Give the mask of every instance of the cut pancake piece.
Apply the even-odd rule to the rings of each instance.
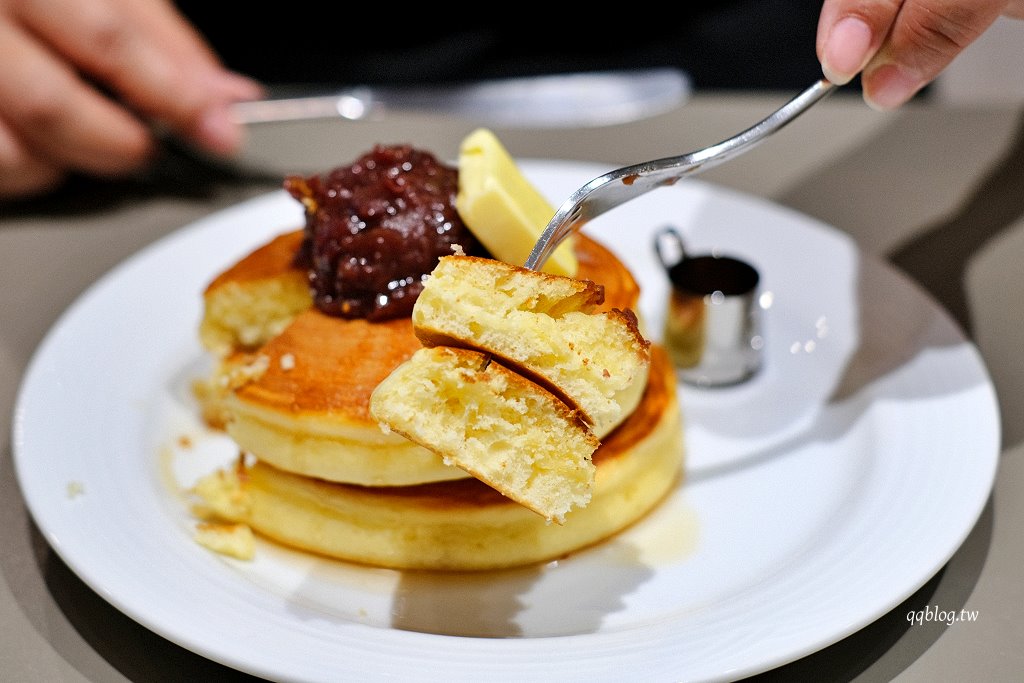
[[[238,467],[209,474],[196,489],[205,507],[204,516],[248,524],[257,533],[291,547],[349,561],[390,568],[461,571],[506,568],[553,560],[606,539],[643,517],[678,485],[684,451],[674,372],[661,347],[653,347],[650,380],[638,409],[592,454],[596,472],[592,499],[586,508],[574,509],[566,525],[553,524],[475,479],[400,487],[366,487],[326,482],[285,472],[259,461],[239,462]]]
[[[219,357],[225,357],[239,351],[255,349],[282,331],[298,313],[313,305],[306,272],[294,265],[295,254],[301,243],[302,231],[297,231],[279,236],[249,254],[211,282],[203,293],[204,313],[199,333],[203,346]]]
[[[378,385],[371,396],[370,413],[386,427],[440,454],[446,464],[453,464],[549,520],[562,523],[569,509],[588,505],[595,476],[591,456],[600,442],[572,410],[550,392],[478,352],[465,349],[436,347],[419,350]]]
[[[480,350],[501,359],[504,363],[545,386],[582,413],[600,439],[634,411],[644,390],[650,361],[649,342],[641,336],[636,318],[630,311],[613,310],[595,313],[595,308],[603,302],[603,288],[593,282],[541,273],[499,261],[469,256],[444,256],[429,277],[412,313],[415,333],[426,346],[458,346]]]

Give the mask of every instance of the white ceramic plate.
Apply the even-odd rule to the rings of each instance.
[[[996,400],[979,355],[931,300],[890,269],[863,255],[847,237],[802,215],[696,181],[652,193],[593,222],[587,231],[619,252],[643,285],[642,314],[658,338],[667,283],[652,251],[652,232],[668,222],[682,229],[693,251],[716,250],[740,256],[758,267],[772,304],[766,311],[766,363],[762,372],[743,386],[712,391],[682,387],[688,449],[687,480],[652,516],[608,543],[547,566],[498,573],[447,575],[355,567],[260,544],[255,562],[236,562],[205,550],[191,540],[193,523],[180,490],[235,454],[229,442],[200,426],[188,384],[207,367],[196,337],[201,290],[214,274],[271,236],[301,225],[301,208],[282,192],[253,200],[193,224],[144,250],[95,284],[55,325],[30,365],[16,409],[14,444],[18,476],[30,510],[52,547],[94,590],[133,618],[176,643],[238,669],[278,680],[616,680],[675,681],[737,678],[772,668],[822,648],[861,628],[899,604],[943,566],[974,526],[993,483],[999,444]],[[524,162],[523,168],[556,204],[605,168],[571,163]]]

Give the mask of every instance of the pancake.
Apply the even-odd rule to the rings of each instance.
[[[296,313],[311,307],[312,301],[306,272],[294,265],[295,256],[303,237],[302,230],[279,236],[254,251],[214,279],[204,291],[204,313],[200,328],[200,340],[207,349],[220,357],[226,357],[238,352],[255,349],[284,330]]]
[[[258,533],[292,547],[358,563],[403,569],[481,570],[511,567],[552,560],[608,538],[646,515],[678,484],[683,456],[682,433],[674,371],[662,347],[652,346],[650,376],[643,396],[635,412],[601,442],[592,459],[596,469],[592,499],[586,507],[570,511],[563,526],[546,523],[545,519],[477,480],[471,479],[398,487],[367,487],[333,483],[283,471],[259,460],[240,460],[237,468],[220,471],[203,479],[197,487],[207,515],[249,525]]]
[[[311,299],[304,310],[292,314],[279,334],[253,335],[270,339],[255,351],[236,344],[225,363],[229,375],[235,361],[253,365],[253,353],[266,367],[241,386],[226,386],[218,377],[204,386],[205,413],[217,415],[241,449],[280,469],[329,481],[374,486],[402,486],[469,477],[463,470],[445,465],[438,455],[396,434],[385,435],[369,413],[370,395],[379,382],[421,346],[408,317],[379,323],[329,316],[312,307]],[[286,251],[299,247],[301,230],[279,238],[258,249],[214,280],[204,295],[207,304],[226,288],[264,287],[270,279],[291,280],[297,271]],[[598,310],[634,308],[640,291],[628,269],[605,247],[581,234],[575,240],[580,277],[604,285],[605,301]],[[230,320],[245,320],[249,330],[255,314],[210,320],[216,313],[207,305],[202,325],[216,329],[232,329],[231,338],[241,340],[243,336]],[[267,324],[280,325],[281,316]]]

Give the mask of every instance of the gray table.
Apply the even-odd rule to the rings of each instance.
[[[997,485],[974,531],[944,569],[892,613],[828,649],[761,677],[770,680],[1020,680],[1024,667],[1024,403],[1024,308],[1024,115],[1016,109],[951,109],[923,102],[888,115],[872,112],[853,95],[839,93],[758,149],[702,177],[786,205],[847,231],[866,250],[888,259],[921,283],[949,310],[979,346],[996,384],[1002,409],[1003,443]],[[470,123],[409,115],[377,122],[280,124],[257,129],[239,166],[223,168],[172,155],[146,176],[120,184],[79,183],[47,200],[0,206],[0,519],[0,679],[7,681],[144,681],[247,678],[172,644],[131,621],[83,584],[46,544],[28,516],[13,475],[9,421],[21,376],[36,346],[56,318],[93,280],[144,245],[210,212],[277,187],[285,172],[317,172],[349,160],[376,142],[410,142],[452,159]],[[618,165],[694,149],[737,132],[784,101],[787,95],[700,94],[678,110],[635,124],[568,132],[495,129],[508,147],[521,157],[581,159]],[[978,611],[975,623],[908,625],[905,614],[926,605]]]

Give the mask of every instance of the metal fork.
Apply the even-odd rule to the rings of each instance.
[[[683,177],[701,172],[744,153],[786,125],[814,104],[832,92],[836,86],[823,78],[806,89],[770,115],[741,133],[709,147],[685,154],[623,167],[595,178],[577,190],[561,205],[539,238],[525,264],[526,268],[538,270],[561,242],[590,220],[656,188],[672,185]]]

